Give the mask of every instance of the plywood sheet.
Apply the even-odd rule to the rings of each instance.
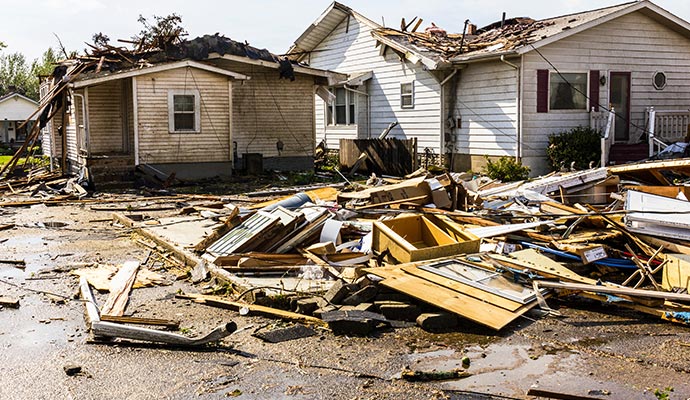
[[[510,311],[515,311],[520,308],[523,304],[473,287],[465,284],[418,268],[413,266],[405,266],[400,269],[409,274],[424,279],[433,283],[472,297],[484,302],[506,309]]]
[[[380,284],[450,312],[454,313],[495,330],[500,330],[528,310],[536,305],[536,302],[525,305],[515,311],[510,311],[456,291],[406,273],[398,268],[369,268],[364,271],[385,278]]]

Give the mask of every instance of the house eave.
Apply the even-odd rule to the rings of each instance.
[[[293,65],[293,69],[295,73],[326,78],[331,82],[337,82],[347,79],[347,74],[307,67],[297,65]],[[209,60],[214,60],[221,59],[265,67],[274,69],[278,69],[280,67],[279,63],[262,60],[255,60],[244,57],[227,54],[223,55],[216,53],[210,53],[208,59]]]
[[[430,70],[442,69],[451,65],[451,63],[444,61],[435,61],[419,53],[399,44],[396,42],[378,34],[374,30],[370,33],[378,42],[395,50],[403,54],[405,58],[414,64],[421,62],[424,66]]]
[[[69,86],[75,89],[92,86],[111,81],[159,72],[188,67],[199,69],[223,75],[236,80],[247,80],[251,77],[199,62],[189,60],[163,64],[139,69],[113,73],[108,75],[86,79],[74,82]]]

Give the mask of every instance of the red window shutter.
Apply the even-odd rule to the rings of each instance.
[[[599,112],[599,97],[600,93],[599,88],[599,80],[600,78],[598,70],[591,70],[589,77],[589,105],[590,109],[595,109],[593,110]]]
[[[549,72],[548,70],[537,70],[537,113],[544,113],[548,112],[548,105],[549,101],[548,96]]]

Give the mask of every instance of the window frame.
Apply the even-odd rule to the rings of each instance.
[[[549,69],[548,84],[548,95],[547,99],[548,103],[548,112],[560,112],[571,113],[588,112],[590,105],[589,93],[590,91],[590,71],[560,71],[560,73]],[[560,77],[560,75],[565,75],[568,74],[583,74],[585,77],[585,87],[583,91],[585,100],[584,108],[553,108],[551,99],[552,93],[552,84],[553,80],[552,78],[554,75]]]
[[[657,72],[656,70],[652,76],[652,83],[654,88],[659,91],[665,89],[668,84],[668,76],[664,71],[658,70]],[[657,85],[656,79],[658,75],[662,74],[664,78],[664,82],[663,85]]]
[[[405,109],[413,109],[415,105],[415,82],[413,79],[412,81],[400,82],[400,108]],[[410,89],[411,89],[409,93],[405,93],[403,90],[406,85],[410,85]],[[408,97],[410,98],[410,104],[404,104],[403,98]]]
[[[330,104],[326,103],[326,110],[325,114],[326,124],[327,127],[355,127],[357,124],[358,105],[356,93],[349,90],[343,86],[334,86],[327,89],[334,95],[333,100]],[[345,124],[337,123],[337,106],[345,106]],[[337,95],[336,90],[343,89],[345,96],[345,104],[341,105],[337,105]]]
[[[199,91],[195,89],[170,89],[168,92],[168,114],[169,134],[177,134],[200,133],[201,129],[200,96]],[[175,96],[194,96],[194,129],[185,129],[175,130],[175,119],[174,100]],[[185,114],[190,112],[181,112]]]

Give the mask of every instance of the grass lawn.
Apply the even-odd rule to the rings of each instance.
[[[0,155],[0,166],[2,166],[4,165],[11,160],[12,156],[13,155]]]

